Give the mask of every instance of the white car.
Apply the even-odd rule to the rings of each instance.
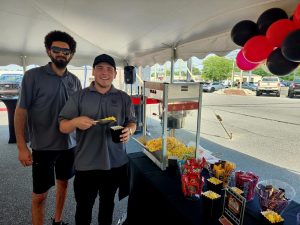
[[[276,97],[280,97],[281,86],[280,85],[280,80],[278,76],[265,76],[267,77],[263,77],[261,81],[258,82],[258,86],[256,92],[256,96],[259,96],[263,94],[264,93],[268,94],[273,93],[275,93]]]
[[[211,82],[213,83],[205,84],[203,86],[203,91],[206,92],[213,92],[218,90],[223,89],[225,88],[221,82]]]

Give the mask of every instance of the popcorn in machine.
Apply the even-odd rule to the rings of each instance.
[[[168,158],[175,157],[179,159],[188,156],[197,157],[197,150],[196,146],[199,146],[200,136],[201,111],[202,91],[202,85],[199,83],[164,83],[144,81],[143,98],[143,129],[142,136],[135,139],[138,143],[142,145],[144,153],[158,166],[164,171],[168,165]]]

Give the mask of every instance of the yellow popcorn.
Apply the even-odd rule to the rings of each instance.
[[[276,223],[284,221],[284,219],[277,213],[271,210],[269,210],[261,212],[263,216],[267,219],[272,223]]]
[[[110,116],[110,117],[103,118],[102,120],[105,120],[116,121],[116,118],[114,116]]]
[[[236,193],[240,195],[243,194],[243,191],[240,189],[236,187],[231,187],[231,191],[232,190]]]
[[[222,161],[222,163],[220,163],[214,164],[213,169],[213,173],[215,177],[223,181],[223,187],[227,187],[228,183],[228,179],[229,177],[236,167],[235,163],[234,163],[227,161]]]
[[[212,177],[206,180],[210,181],[209,182],[215,185],[217,185],[222,183],[222,181],[214,177]]]
[[[183,143],[178,140],[174,137],[167,137],[167,157],[172,156],[174,156],[178,158],[178,159],[182,159],[185,157],[189,156],[193,157],[195,152],[195,147],[188,147]],[[146,142],[145,147],[151,152],[162,150],[162,138],[156,138],[158,139],[153,139]]]
[[[218,194],[212,191],[207,191],[201,194],[208,198],[213,200],[216,199],[220,198],[221,196]]]

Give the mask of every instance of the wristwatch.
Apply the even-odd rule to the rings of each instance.
[[[133,132],[131,128],[129,126],[128,130],[129,128],[129,132],[132,137],[133,133]]]

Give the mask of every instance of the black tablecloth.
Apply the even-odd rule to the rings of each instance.
[[[9,132],[9,138],[8,143],[16,143],[16,139],[14,125],[14,118],[17,101],[19,99],[0,99],[5,105],[7,109],[8,118]],[[26,126],[25,134],[26,142],[30,141],[29,140],[29,134]]]
[[[16,143],[16,140],[14,126],[14,117],[15,111],[17,100],[18,99],[1,99],[1,100],[6,106],[8,115],[9,133],[9,138],[8,143]]]
[[[126,224],[133,225],[158,225],[162,224],[167,225],[211,225],[220,224],[217,219],[208,218],[203,212],[202,199],[194,201],[185,198],[182,193],[181,188],[180,176],[168,171],[162,171],[146,156],[141,152],[135,153],[129,154],[130,166],[130,193],[128,201],[128,208]],[[243,225],[257,225],[261,224],[261,220],[260,211],[257,199],[255,199],[247,203],[244,221]],[[285,225],[297,225],[297,213],[300,213],[300,206],[297,202],[292,202],[282,215],[285,219]]]

